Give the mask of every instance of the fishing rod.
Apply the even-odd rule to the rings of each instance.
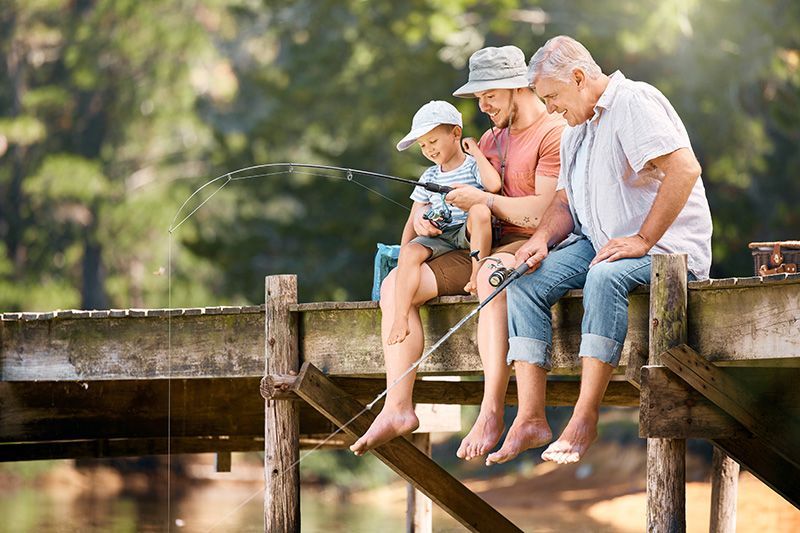
[[[424,188],[428,191],[445,195],[455,188],[433,182],[421,182],[386,174],[339,166],[303,163],[284,162],[254,165],[236,170],[221,175],[207,182],[193,192],[184,202],[176,212],[169,229],[170,234],[187,220],[219,191],[231,182],[270,176],[285,173],[283,172],[293,173],[296,168],[318,170],[330,170],[344,173],[346,180],[366,187],[353,179],[357,175],[388,180]],[[224,180],[215,191],[198,206],[182,219],[176,223],[185,206],[198,194],[207,187],[222,180]],[[252,175],[247,173],[265,169],[282,169],[278,171]],[[319,177],[335,178],[336,176],[320,174],[315,175]]]

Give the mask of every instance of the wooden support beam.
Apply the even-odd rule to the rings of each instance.
[[[522,531],[426,456],[405,438],[397,438],[371,451],[403,478],[429,497],[470,531],[515,532]],[[365,407],[336,386],[311,364],[304,363],[296,389],[297,394],[335,423],[342,425],[351,422],[343,430],[355,438],[364,434],[376,417],[368,411],[353,419]]]
[[[647,446],[647,530],[653,532],[682,532],[686,531],[685,504],[685,461],[686,441],[682,439],[660,439],[648,438]],[[653,255],[652,260],[650,294],[650,310],[649,365],[660,365],[660,354],[668,348],[685,342],[687,335],[687,255]]]
[[[0,462],[25,461],[61,459],[132,457],[167,454],[168,447],[167,438],[140,438],[138,439],[104,439],[7,443],[0,443]],[[213,453],[221,451],[232,452],[242,452],[263,451],[264,445],[263,436],[255,438],[179,437],[170,439],[170,454],[184,454]]]
[[[714,447],[713,453],[711,478],[712,482],[711,503],[711,509],[709,533],[736,533],[736,510],[738,486],[738,478],[740,470],[739,464],[717,447]]]
[[[406,533],[432,533],[432,500],[426,496],[409,483],[407,489]],[[415,433],[410,436],[411,443],[430,458],[431,452],[430,433]]]
[[[222,451],[215,454],[215,471],[219,473],[226,472],[231,472],[232,462],[232,457],[231,452],[227,451]]]
[[[695,389],[735,419],[756,436],[762,443],[782,456],[800,472],[800,421],[786,412],[776,412],[773,405],[767,404],[755,397],[744,387],[725,372],[708,361],[685,344],[667,349],[661,356],[664,364]]]
[[[711,442],[731,457],[744,466],[755,476],[797,508],[800,509],[800,485],[797,481],[797,470],[792,464],[780,455],[765,446],[756,438],[749,439],[716,439]]]
[[[418,379],[414,386],[414,400],[419,403],[471,405],[480,405],[483,394],[484,383],[480,381],[446,381],[433,379]],[[360,378],[328,376],[332,382],[355,399],[367,403],[372,400],[387,387],[385,379],[371,378]],[[261,386],[262,397],[279,400],[300,400],[293,389],[298,376],[286,375],[271,375],[262,379]],[[603,405],[631,407],[639,406],[639,390],[626,381],[611,381],[603,398]],[[548,406],[574,406],[578,396],[580,381],[548,381],[546,401]],[[518,401],[516,383],[513,379],[509,384],[505,400],[505,405],[516,405]]]
[[[264,522],[265,532],[300,532],[300,488],[298,459],[299,455],[299,406],[294,402],[279,402],[266,400],[264,432],[265,438],[265,471]],[[265,374],[298,372],[299,367],[297,317],[289,311],[290,306],[297,303],[297,280],[295,275],[268,276],[265,283],[266,301],[265,336]]]
[[[641,369],[641,402],[639,420],[639,436],[645,438],[661,438],[676,439],[699,438],[711,439],[720,438],[747,438],[752,435],[738,422],[689,386],[667,368],[660,366],[646,366]]]
[[[168,424],[173,438],[193,437],[264,438],[264,401],[258,396],[259,378],[255,377],[173,379],[169,388],[167,380],[120,380],[89,382],[71,381],[0,382],[0,443],[92,440],[166,438]],[[333,425],[311,407],[298,402],[301,419],[300,432],[305,433],[326,433]]]

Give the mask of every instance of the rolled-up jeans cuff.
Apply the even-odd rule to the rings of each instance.
[[[551,369],[551,353],[552,349],[550,345],[543,341],[532,338],[515,336],[509,338],[509,349],[506,362],[510,365],[515,361],[520,361],[532,364],[540,367],[548,371]]]
[[[579,353],[581,357],[591,357],[599,360],[614,367],[618,366],[621,355],[623,344],[618,342],[613,339],[599,335],[594,334],[584,333],[582,335]]]

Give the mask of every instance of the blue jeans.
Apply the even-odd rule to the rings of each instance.
[[[651,256],[621,259],[610,263],[606,261],[588,267],[596,253],[590,241],[582,239],[563,248],[551,252],[536,271],[517,280],[507,288],[509,339],[508,362],[523,361],[551,370],[552,324],[551,308],[569,289],[584,288],[582,334],[579,356],[591,357],[617,367],[627,331],[628,317],[628,294],[633,288],[650,282]]]

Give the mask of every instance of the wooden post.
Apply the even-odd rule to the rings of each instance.
[[[407,533],[432,533],[432,500],[426,496],[415,488],[412,484],[407,484]],[[410,438],[411,442],[419,449],[429,457],[431,454],[431,450],[430,433],[413,433]]]
[[[650,294],[649,365],[661,365],[660,354],[669,348],[687,342],[687,255],[653,255],[652,260]],[[686,532],[685,510],[685,461],[686,441],[682,439],[660,439],[648,438],[647,443],[647,531],[661,533]]]
[[[736,512],[738,479],[740,468],[738,463],[716,447],[714,446],[712,464],[712,478],[711,511],[709,533],[736,533]]]
[[[300,498],[299,467],[296,463],[299,457],[299,406],[296,402],[267,400],[265,408],[265,459],[264,530],[269,533],[300,532]],[[289,312],[289,306],[297,303],[297,281],[295,275],[280,275],[266,277],[265,352],[266,356],[265,375],[281,373],[296,373],[299,369],[298,338],[296,318]]]

